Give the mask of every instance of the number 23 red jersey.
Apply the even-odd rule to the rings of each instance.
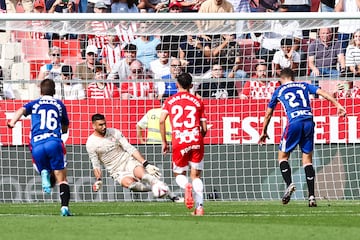
[[[188,146],[195,145],[203,145],[203,138],[201,134],[200,127],[200,121],[206,121],[204,110],[204,105],[202,101],[194,95],[187,92],[178,92],[177,94],[173,95],[166,100],[163,107],[163,111],[166,111],[169,115],[170,121],[172,128],[172,141],[173,149],[183,149]]]

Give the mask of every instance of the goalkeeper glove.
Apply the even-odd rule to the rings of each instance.
[[[152,165],[147,161],[146,160],[143,164],[144,167],[147,172],[151,175],[159,179],[161,176],[160,169],[157,167],[153,165]]]
[[[101,189],[103,183],[102,183],[101,179],[99,179],[93,184],[92,188],[93,186],[93,191],[97,192],[98,191]]]

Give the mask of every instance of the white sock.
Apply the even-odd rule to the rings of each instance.
[[[177,175],[175,179],[177,184],[180,188],[185,189],[185,185],[189,182],[187,177],[184,175]]]
[[[203,206],[204,199],[203,198],[203,192],[204,186],[202,180],[200,178],[196,178],[192,181],[193,189],[193,190],[195,194],[195,206],[196,208],[200,206],[200,205]]]
[[[146,182],[152,186],[154,184],[159,181],[157,178],[147,173],[145,173],[142,178],[141,180],[145,182]]]

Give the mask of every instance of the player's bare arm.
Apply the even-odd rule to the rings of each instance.
[[[15,113],[13,117],[7,124],[8,127],[10,128],[14,128],[17,121],[26,113],[26,109],[23,107],[22,107],[18,109]]]
[[[159,122],[160,126],[160,132],[162,140],[162,150],[163,154],[166,154],[168,151],[168,146],[166,138],[166,126],[165,124],[167,116],[168,118],[168,113],[166,112],[162,112]]]
[[[201,129],[201,133],[203,137],[205,137],[207,132],[207,124],[206,120],[202,120],[201,122],[200,120]]]
[[[317,94],[323,97],[333,103],[337,108],[337,114],[340,116],[344,116],[346,115],[346,111],[344,107],[332,96],[327,92],[326,91],[319,88],[317,91]]]
[[[275,111],[271,108],[267,108],[267,110],[264,119],[263,125],[263,129],[258,143],[261,145],[265,143],[266,139],[270,137],[268,136],[267,132],[267,129],[273,114],[273,111]]]

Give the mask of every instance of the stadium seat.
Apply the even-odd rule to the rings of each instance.
[[[12,60],[16,62],[20,62],[21,56],[21,44],[17,42],[9,43],[11,42],[1,45],[1,59],[8,60]]]
[[[11,80],[29,80],[30,78],[30,64],[26,62],[22,62],[24,63],[14,63],[11,68]]]
[[[25,61],[38,60],[45,60],[50,59],[48,53],[49,53],[49,49],[48,40],[44,39],[35,39],[37,40],[31,39],[22,39],[21,42],[22,55],[22,59]]]
[[[37,79],[37,77],[40,71],[41,66],[42,66],[51,62],[50,59],[43,59],[41,60],[31,60],[29,61],[30,67],[30,79],[33,80]]]
[[[53,40],[52,42],[52,46],[56,46],[60,48],[62,57],[64,60],[69,57],[74,57],[81,58],[81,52],[80,41],[76,39],[71,39],[67,40]]]

